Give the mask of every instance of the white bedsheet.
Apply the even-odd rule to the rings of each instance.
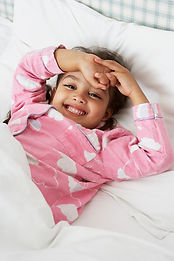
[[[54,246],[42,250],[32,251],[22,251],[15,253],[11,253],[7,254],[3,253],[1,256],[1,260],[6,261],[34,261],[38,260],[47,261],[53,260],[70,261],[68,260],[75,261],[111,261],[115,260],[124,261],[130,260],[129,261],[149,260],[150,261],[154,260],[163,261],[172,261],[174,257],[173,253],[167,251],[163,248],[159,247],[147,242],[135,239],[135,238],[126,236],[121,234],[103,231],[102,230],[90,229],[82,227],[67,227],[62,230],[57,238],[56,238]]]
[[[55,243],[52,247],[41,250],[33,251],[23,251],[15,253],[5,254],[1,255],[3,261],[34,261],[38,260],[47,261],[53,260],[70,261],[111,261],[117,260],[122,261],[137,261],[141,260],[144,261],[148,260],[151,261],[155,260],[162,261],[172,261],[174,257],[173,253],[162,248],[147,242],[135,239],[135,238],[116,233],[109,232],[100,230],[92,229],[81,227],[65,227],[56,238]]]
[[[160,260],[162,261],[174,259],[174,253],[168,249],[153,243],[121,233],[114,233],[108,230],[104,230],[89,228],[82,226],[69,226],[66,222],[62,222],[54,226],[52,215],[49,207],[39,191],[31,179],[29,167],[24,151],[21,145],[10,133],[7,125],[0,123],[0,157],[1,159],[0,174],[0,257],[2,261],[37,260],[57,260],[59,256],[63,260],[80,260],[83,258],[84,261],[93,260],[114,260],[118,257],[118,260],[127,260],[127,256],[131,260],[139,260],[141,255],[141,260]]]
[[[116,204],[120,204],[130,216],[134,217],[140,225],[144,228],[151,234],[155,237],[159,239],[165,238],[170,232],[174,232],[174,209],[173,205],[174,201],[174,171],[168,171],[157,176],[153,176],[142,179],[134,180],[127,182],[112,182],[103,186],[102,190],[109,195],[114,199]]]

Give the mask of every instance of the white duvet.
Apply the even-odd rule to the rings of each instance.
[[[106,230],[93,229],[80,226],[70,226],[65,222],[60,223],[55,226],[53,220],[51,212],[40,192],[31,180],[29,166],[26,159],[25,153],[21,145],[10,133],[7,125],[0,123],[0,157],[1,161],[0,172],[0,260],[7,261],[31,261],[40,260],[44,261],[57,260],[61,260],[65,261],[74,260],[92,261],[96,260],[100,261],[127,260],[127,256],[131,260],[137,261],[142,260],[152,260],[165,261],[174,259],[174,253],[156,245],[122,234],[110,232]]]

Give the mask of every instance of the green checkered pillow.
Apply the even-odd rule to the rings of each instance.
[[[13,10],[14,0],[0,0],[0,16],[7,18],[10,20],[13,20]]]
[[[147,0],[143,1],[139,0],[77,0],[80,2],[85,4],[99,12],[109,17],[128,22],[132,22],[143,25],[161,29],[166,30],[174,30],[174,0]]]
[[[166,30],[174,30],[174,0],[148,0],[144,1],[136,0],[76,0],[88,6],[109,17],[128,22],[133,22],[139,24],[161,29]],[[0,0],[0,15],[11,20],[13,19],[13,5],[14,0]]]

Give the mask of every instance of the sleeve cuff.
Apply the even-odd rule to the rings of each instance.
[[[65,72],[61,70],[58,65],[55,58],[54,53],[57,48],[66,49],[63,45],[58,46],[60,47],[49,46],[51,47],[45,48],[43,49],[41,53],[41,57],[44,64],[47,70],[54,75],[57,74],[63,73]]]
[[[158,118],[162,118],[161,110],[160,109],[160,105],[157,103],[143,103],[145,104],[140,104],[133,107],[133,116],[135,121],[138,120],[153,119]]]

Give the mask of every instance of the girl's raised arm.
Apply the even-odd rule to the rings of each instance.
[[[14,74],[13,87],[12,97],[13,101],[12,112],[18,110],[25,104],[30,104],[36,102],[44,102],[46,99],[46,93],[45,88],[46,80],[53,76],[62,72],[57,65],[56,61],[54,57],[54,52],[57,47],[49,47],[41,50],[37,50],[26,54],[21,60]]]

